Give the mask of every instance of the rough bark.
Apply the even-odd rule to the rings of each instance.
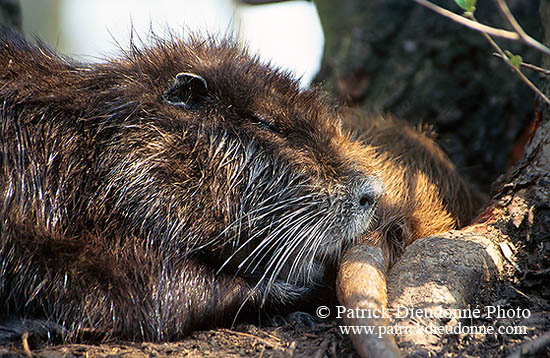
[[[528,250],[529,245],[548,243],[550,227],[550,112],[545,107],[542,117],[538,117],[534,126],[535,130],[521,160],[495,183],[491,202],[474,223],[458,232],[450,232],[434,238],[421,239],[409,246],[399,263],[394,266],[388,278],[389,306],[396,308],[400,306],[437,310],[464,309],[483,285],[514,272],[505,270],[502,245]],[[396,337],[401,349],[410,356],[436,354],[440,349],[441,334],[423,333]],[[397,319],[392,323],[404,326],[415,324],[423,327],[453,325],[459,324],[456,320],[443,320],[436,318],[420,320]],[[540,7],[541,19],[550,19],[550,1],[543,0]],[[543,22],[547,46],[550,42],[550,21]],[[516,252],[505,258],[512,261],[522,252]],[[550,67],[550,58],[545,57],[542,64],[546,67]],[[544,82],[545,93],[550,93],[549,81]],[[414,272],[409,269],[415,267]]]
[[[540,122],[522,160],[496,184],[492,200],[485,211],[469,226],[460,231],[446,233],[437,237],[421,239],[409,246],[400,260],[392,269],[388,278],[389,306],[395,309],[402,307],[416,308],[438,312],[449,310],[464,309],[483,286],[502,277],[506,273],[500,245],[511,247],[524,247],[534,242],[547,242],[550,225],[550,184],[550,122],[545,114],[545,119]],[[406,353],[412,356],[419,354],[436,354],[440,349],[441,334],[430,333],[428,329],[418,330],[413,334],[397,336],[398,345]],[[439,318],[445,314],[437,314],[441,316],[422,320],[396,319],[393,323],[404,327],[412,325],[426,328],[432,326],[454,326],[458,324],[458,320],[443,320]]]

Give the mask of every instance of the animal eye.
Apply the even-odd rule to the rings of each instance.
[[[250,119],[252,123],[261,128],[272,132],[280,135],[281,133],[277,125],[271,121],[267,120],[265,117],[257,115],[252,115]]]

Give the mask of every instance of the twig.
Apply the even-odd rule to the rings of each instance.
[[[503,0],[495,0],[501,11],[507,20],[516,32],[512,32],[491,27],[482,24],[478,22],[472,13],[465,13],[463,17],[438,6],[426,0],[412,0],[428,8],[465,26],[481,32],[484,36],[497,51],[506,64],[518,75],[521,80],[525,83],[541,98],[550,106],[550,101],[521,71],[518,67],[514,66],[501,48],[493,39],[490,35],[515,40],[521,40],[531,46],[546,54],[550,55],[550,49],[530,37],[524,31],[514,18],[509,9]]]
[[[538,41],[534,39],[525,32],[514,17],[509,8],[504,0],[494,0],[498,8],[503,16],[519,36],[523,42],[532,47],[550,56],[550,49]]]
[[[509,31],[488,26],[454,13],[436,5],[426,0],[412,0],[417,3],[435,12],[467,27],[483,33],[498,37],[512,40],[521,41],[530,46],[550,56],[550,49],[528,35],[525,32],[517,22],[506,5],[503,0],[496,0],[499,9],[515,31]],[[522,29],[519,32],[516,28]]]
[[[510,67],[512,71],[516,73],[522,81],[526,84],[542,99],[546,102],[547,105],[550,105],[550,99],[535,85],[522,73],[520,69],[512,64],[504,52],[500,47],[493,39],[488,33],[482,32],[483,35],[489,42],[497,51],[503,58],[504,62]],[[473,15],[474,14],[470,14],[470,20],[478,22]]]
[[[505,2],[501,0],[494,0],[497,6],[501,13],[512,27],[518,34],[521,38],[529,37],[513,16],[509,8]]]
[[[480,32],[487,33],[499,37],[512,40],[520,40],[521,38],[519,34],[515,32],[504,30],[481,24],[481,23],[469,19],[438,6],[428,1],[424,0],[412,0],[417,3],[439,14],[451,19],[456,22],[475,30]]]
[[[522,62],[521,61],[520,66],[525,68],[528,69],[539,72],[545,75],[550,76],[550,70],[545,69],[529,63]],[[498,58],[504,59],[507,57],[504,57],[498,53],[494,52],[492,55]]]

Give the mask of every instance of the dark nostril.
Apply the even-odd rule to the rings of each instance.
[[[365,195],[360,198],[359,203],[361,207],[365,207],[366,208],[372,205],[372,198],[366,195]]]
[[[383,194],[385,190],[385,186],[379,177],[371,177],[360,186],[359,192],[357,197],[359,200],[359,204],[361,208],[367,209],[371,207],[376,204],[379,199]]]

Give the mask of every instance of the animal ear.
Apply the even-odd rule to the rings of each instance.
[[[167,103],[178,106],[182,106],[186,108],[192,108],[199,104],[206,95],[208,91],[207,83],[205,79],[198,75],[191,73],[182,72],[182,73],[177,74],[173,85],[165,92],[163,96]]]

